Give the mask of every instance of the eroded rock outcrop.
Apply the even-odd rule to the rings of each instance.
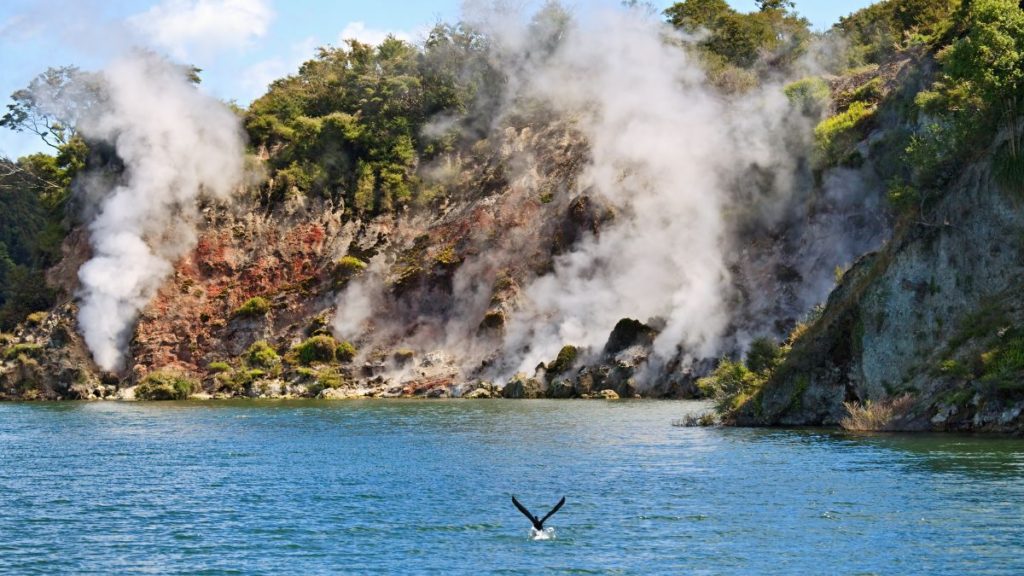
[[[844,404],[878,406],[897,398],[909,398],[885,425],[886,429],[1024,431],[1024,363],[1024,292],[1020,291],[1024,269],[1024,221],[1018,192],[1002,187],[986,165],[975,165],[966,171],[925,221],[913,225],[880,252],[865,257],[846,273],[839,287],[830,297],[822,315],[796,343],[788,357],[765,386],[737,415],[736,423],[744,425],[836,425],[849,413]]]

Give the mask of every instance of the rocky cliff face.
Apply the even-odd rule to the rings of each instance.
[[[67,237],[64,260],[50,271],[48,280],[68,297],[46,316],[27,323],[1,343],[0,390],[6,398],[131,398],[133,388],[153,374],[180,377],[185,392],[219,396],[427,396],[590,397],[617,396],[691,397],[699,394],[694,381],[714,366],[714,359],[692,358],[682,349],[672,361],[651,364],[653,343],[665,322],[660,318],[621,319],[600,349],[567,347],[529,372],[494,382],[496,374],[507,373],[505,339],[510,320],[523,305],[523,290],[534,279],[553,269],[555,259],[569,257],[578,244],[599,237],[618,222],[618,208],[577,182],[589,156],[588,143],[566,120],[509,124],[469,149],[448,155],[431,168],[441,193],[430,207],[363,219],[344,206],[299,195],[267,211],[254,194],[233,206],[211,205],[204,210],[196,248],[177,262],[173,274],[142,313],[131,338],[129,366],[124,374],[103,374],[92,362],[75,322],[78,267],[90,257],[86,234],[79,230]],[[730,262],[738,300],[727,346],[738,347],[750,329],[766,322],[771,333],[785,333],[803,311],[798,293],[839,262],[813,262],[805,256],[863,218],[863,208],[807,187],[771,226],[740,218],[732,222],[741,244]],[[346,328],[347,313],[360,317],[357,329]]]
[[[856,413],[875,411],[879,418],[872,427],[884,429],[1024,431],[1024,358],[1021,345],[1024,326],[1024,296],[1019,287],[1024,274],[1024,220],[1019,193],[1000,186],[985,162],[967,168],[925,222],[915,222],[881,251],[863,257],[847,274],[829,299],[822,316],[794,346],[790,354],[761,391],[739,411],[735,421],[742,425],[834,425]]]

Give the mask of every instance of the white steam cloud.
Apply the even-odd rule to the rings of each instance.
[[[105,185],[102,179],[86,180],[85,201],[93,257],[78,270],[81,283],[79,325],[97,364],[107,370],[121,369],[135,320],[174,268],[172,263],[194,247],[196,240],[195,226],[200,198],[227,199],[242,178],[244,146],[238,119],[226,106],[198,90],[188,79],[185,69],[150,53],[136,53],[113,62],[101,75],[102,97],[79,122],[79,132],[91,141],[110,143],[125,168],[116,186]]]
[[[664,318],[667,322],[655,345],[657,352],[667,358],[681,345],[699,355],[714,354],[718,338],[729,321],[724,300],[730,289],[724,254],[727,249],[722,213],[726,198],[723,168],[738,160],[730,132],[728,108],[704,88],[705,77],[683,52],[663,41],[660,25],[636,14],[604,11],[583,28],[570,28],[557,53],[527,77],[529,93],[577,120],[591,147],[591,161],[579,184],[618,208],[618,220],[598,237],[582,242],[574,251],[557,260],[554,272],[538,279],[526,289],[526,306],[511,319],[508,350],[531,349],[519,368],[524,371],[551,357],[563,343],[600,347],[617,321],[623,317]]]
[[[420,315],[394,314],[423,327],[402,341],[424,349],[434,346],[489,362],[492,377],[504,378],[554,358],[562,344],[574,344],[599,353],[617,321],[629,317],[658,326],[648,377],[673,360],[700,360],[741,347],[753,337],[780,331],[774,322],[800,315],[823,297],[832,286],[818,286],[819,269],[801,271],[813,286],[794,292],[780,289],[776,270],[804,261],[822,265],[830,278],[833,247],[846,241],[859,250],[870,244],[855,239],[858,230],[844,230],[839,239],[816,231],[803,202],[815,187],[805,164],[813,124],[785,98],[782,79],[767,82],[741,95],[727,96],[711,85],[701,63],[683,47],[692,41],[646,11],[599,5],[572,19],[552,3],[531,20],[503,3],[468,2],[466,20],[490,40],[492,65],[506,74],[505,104],[491,125],[500,128],[502,120],[540,108],[552,111],[584,136],[589,148],[586,165],[568,197],[586,195],[614,211],[614,218],[556,258],[552,271],[526,281],[507,323],[497,358],[484,351],[476,329],[487,306],[493,277],[515,257],[483,249],[456,273],[451,303],[467,308],[449,313],[446,321],[433,322]],[[381,275],[368,275],[341,295],[335,326],[340,335],[355,337],[365,319],[381,316],[371,308],[389,303],[366,295],[383,291]],[[411,334],[408,326],[382,330],[375,324],[376,334]],[[522,165],[536,163],[529,149],[520,158]],[[795,246],[792,251],[765,249],[765,245]],[[813,238],[827,240],[815,246],[804,241]]]

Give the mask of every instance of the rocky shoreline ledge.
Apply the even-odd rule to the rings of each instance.
[[[200,368],[170,361],[155,368],[138,361],[126,374],[104,373],[95,366],[80,335],[74,328],[75,305],[69,302],[49,313],[32,317],[0,343],[0,400],[165,400],[251,398],[309,398],[335,400],[363,398],[463,398],[552,399],[697,398],[696,373],[678,370],[660,386],[640,388],[637,381],[650,356],[653,330],[638,321],[626,319],[617,325],[604,349],[598,353],[566,345],[553,360],[537,365],[532,375],[519,373],[502,383],[479,376],[468,376],[456,357],[441,351],[422,353],[407,349],[379,350],[361,355],[351,343],[337,340],[323,327],[308,331],[305,338],[274,346],[262,338]],[[246,321],[243,317],[235,322],[241,327]]]

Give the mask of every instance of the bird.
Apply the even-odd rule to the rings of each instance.
[[[531,521],[534,530],[539,532],[544,530],[543,525],[545,521],[559,510],[565,504],[565,497],[563,496],[559,501],[546,515],[539,519],[534,515],[513,496],[512,497],[512,501],[516,508]]]

